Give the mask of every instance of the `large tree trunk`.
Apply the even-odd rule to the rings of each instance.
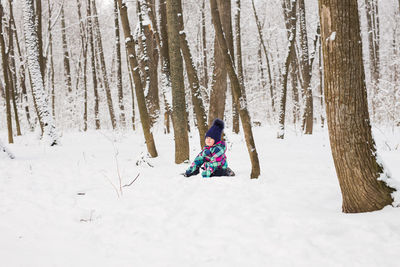
[[[43,130],[44,136],[49,144],[52,146],[57,144],[57,140],[56,127],[55,127],[48,102],[48,95],[44,88],[43,78],[40,69],[39,58],[38,37],[35,28],[33,5],[33,0],[25,0],[24,11],[24,19],[25,41],[27,50],[28,66],[32,79],[32,91],[36,102],[39,120],[43,126]]]
[[[391,204],[393,200],[391,196],[393,189],[388,187],[381,179],[387,179],[388,176],[383,167],[377,160],[375,144],[371,134],[371,129],[368,111],[367,96],[363,61],[362,56],[362,42],[360,34],[360,27],[357,0],[319,0],[319,7],[322,36],[324,74],[324,84],[328,126],[332,153],[342,193],[343,201],[342,210],[347,213],[367,212],[381,209],[385,206]]]
[[[179,27],[180,46],[183,56],[185,63],[187,73],[191,90],[192,100],[193,105],[197,123],[197,127],[199,131],[199,134],[201,147],[204,147],[205,143],[205,135],[208,128],[207,125],[207,119],[203,103],[201,96],[199,80],[196,67],[195,68],[194,64],[184,29],[183,15],[179,16],[180,29]],[[181,5],[181,0],[177,0],[179,4],[178,9],[178,13],[183,14]]]
[[[172,103],[173,101],[172,117],[175,141],[175,163],[179,164],[189,159],[189,147],[185,105],[186,107],[183,68],[183,64],[180,50],[179,23],[178,13],[179,11],[179,1],[167,0],[166,2],[167,18],[167,22],[169,55],[171,62],[170,66],[172,87]]]
[[[215,37],[214,46],[214,65],[212,82],[210,95],[210,99],[208,120],[208,124],[211,125],[213,121],[217,118],[224,119],[224,115],[226,99],[227,83],[227,72],[224,61],[224,56],[220,50],[217,37]],[[221,13],[222,23],[222,27],[225,34],[228,44],[228,48],[230,52],[231,57],[233,58],[233,37],[232,33],[231,12],[231,2],[223,0],[217,0],[218,4],[218,8]]]
[[[298,0],[299,14],[299,25],[300,35],[301,57],[300,64],[301,68],[303,81],[302,85],[303,89],[303,94],[305,97],[305,108],[303,116],[303,130],[305,134],[312,134],[313,128],[313,98],[311,84],[311,69],[309,57],[308,41],[307,32],[306,17],[304,0]]]
[[[147,108],[146,106],[142,83],[138,67],[138,62],[135,50],[135,42],[131,33],[127,11],[126,2],[121,0],[114,0],[119,2],[118,3],[121,20],[121,23],[123,28],[125,39],[125,44],[128,55],[129,62],[131,73],[134,79],[136,96],[139,109],[140,117],[143,131],[146,142],[147,149],[151,157],[157,157],[157,152],[151,130],[150,121]]]
[[[239,113],[245,137],[246,143],[252,166],[252,169],[250,177],[253,178],[258,178],[260,173],[260,169],[257,151],[255,145],[251,125],[251,120],[247,108],[247,104],[245,99],[242,94],[241,86],[234,68],[234,65],[228,49],[227,41],[224,36],[220,18],[221,14],[219,13],[216,0],[210,0],[212,19],[219,45],[220,49],[222,53],[225,65],[233,88],[233,92],[235,104],[239,107]]]
[[[286,108],[287,96],[287,88],[289,71],[290,63],[292,62],[295,55],[295,47],[296,27],[296,23],[297,19],[296,14],[296,9],[297,1],[287,2],[283,1],[283,8],[285,13],[285,10],[291,10],[287,14],[285,23],[288,30],[288,38],[289,42],[288,46],[288,50],[282,75],[282,92],[280,101],[279,122],[279,131],[277,137],[279,139],[284,139],[285,127]],[[291,4],[291,6],[287,5]]]
[[[96,5],[96,0],[92,0],[93,8],[92,6],[94,21],[94,26],[92,22],[92,26],[94,27],[95,36],[95,40],[97,45],[98,50],[99,57],[100,55],[100,60],[102,79],[104,83],[104,87],[106,95],[108,110],[109,110],[110,118],[113,129],[116,129],[117,125],[116,124],[116,120],[114,111],[112,98],[111,94],[111,90],[109,84],[106,66],[103,49],[102,38],[98,17]]]
[[[119,23],[118,12],[118,5],[116,1],[114,1],[114,24],[115,28],[116,48],[116,58],[117,78],[116,76],[117,83],[118,95],[120,114],[119,118],[122,126],[124,129],[126,126],[125,112],[123,94],[122,71],[121,48],[120,37]]]
[[[4,11],[2,5],[0,1],[0,42],[1,48],[2,62],[2,66],[5,85],[6,107],[7,124],[8,130],[8,141],[9,143],[13,143],[12,121],[11,108],[11,101],[10,103],[11,98],[10,94],[11,90],[10,81],[9,83],[8,67],[4,37],[3,30],[3,23]]]

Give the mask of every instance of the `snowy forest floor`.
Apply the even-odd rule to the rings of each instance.
[[[342,214],[341,209],[341,194],[332,159],[327,131],[319,129],[313,136],[303,136],[289,130],[285,140],[276,140],[276,130],[265,127],[254,128],[256,144],[260,159],[262,176],[256,180],[250,180],[250,163],[242,135],[227,134],[229,166],[236,172],[236,177],[217,177],[203,180],[200,176],[186,178],[181,175],[189,164],[175,165],[173,135],[164,135],[161,130],[154,132],[159,158],[141,160],[145,147],[141,133],[101,131],[65,133],[61,140],[63,145],[51,148],[45,146],[32,135],[16,138],[16,144],[7,146],[18,157],[13,160],[0,153],[0,256],[1,266],[208,266],[399,266],[400,232],[400,208],[387,207],[378,212],[359,214]],[[375,135],[381,156],[395,178],[400,179],[400,133],[386,131]],[[198,135],[191,136],[191,161],[200,150]],[[118,167],[122,185],[129,184],[139,174],[138,179],[130,186],[119,189]],[[0,139],[6,141],[6,132],[0,132]]]

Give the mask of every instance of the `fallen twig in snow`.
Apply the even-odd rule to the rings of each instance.
[[[5,146],[1,141],[0,139],[0,151],[4,152],[8,155],[10,159],[15,159],[15,157]]]
[[[130,183],[123,186],[124,187],[128,187],[132,185],[137,179],[139,177],[140,173],[138,173],[138,174],[134,180]]]

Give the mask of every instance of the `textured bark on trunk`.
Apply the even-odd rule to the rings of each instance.
[[[235,16],[235,35],[236,55],[236,59],[237,69],[238,79],[242,89],[243,87],[244,89],[244,85],[243,66],[242,60],[241,37],[241,26],[240,22],[241,16],[241,4],[240,0],[236,0],[236,11],[237,9]],[[235,134],[239,133],[239,114],[238,107],[234,104],[233,93],[232,96],[232,105],[233,111],[232,109],[233,115],[232,113],[233,123],[233,129],[232,129]],[[244,91],[242,91],[242,93],[245,97]]]
[[[36,29],[38,37],[39,58],[39,60],[40,68],[42,76],[43,77],[45,77],[45,68],[46,68],[45,64],[45,60],[43,52],[42,31],[42,5],[41,0],[35,0],[35,17]]]
[[[313,97],[311,85],[311,69],[309,56],[308,41],[306,20],[305,5],[304,0],[298,0],[299,14],[299,26],[300,34],[301,58],[300,63],[302,74],[303,82],[302,86],[303,94],[305,97],[305,108],[303,116],[303,132],[306,134],[312,134],[313,130]]]
[[[8,67],[4,37],[3,26],[3,22],[4,12],[2,4],[0,2],[0,43],[1,47],[2,63],[3,74],[5,85],[4,84],[5,89],[6,103],[6,115],[7,119],[8,137],[8,141],[9,143],[13,143],[13,132],[12,125],[11,104],[11,98],[10,94],[11,90],[10,85],[8,71]]]
[[[169,57],[171,61],[170,67],[172,87],[172,103],[173,101],[172,117],[175,141],[175,163],[179,164],[189,159],[189,147],[185,106],[186,107],[184,82],[183,71],[183,64],[180,49],[179,24],[178,11],[179,13],[179,5],[178,1],[170,0],[166,0],[167,20],[168,41],[169,53]]]
[[[210,96],[209,111],[208,120],[208,124],[211,125],[213,121],[217,118],[224,119],[224,115],[226,99],[227,83],[227,72],[224,61],[224,56],[221,51],[217,39],[219,38],[215,37],[214,46],[214,66],[213,73]],[[225,37],[228,43],[228,48],[231,56],[233,60],[233,37],[232,33],[231,12],[231,2],[223,0],[217,0],[218,8],[221,13],[221,21],[224,34],[225,32]]]
[[[239,106],[240,118],[242,122],[243,131],[245,136],[246,143],[252,166],[252,169],[250,177],[253,178],[258,178],[260,173],[260,169],[257,151],[255,145],[251,125],[251,120],[247,108],[246,100],[243,98],[240,83],[236,74],[231,56],[229,54],[229,49],[224,34],[222,27],[220,18],[221,14],[219,13],[217,4],[216,0],[210,0],[212,19],[218,41],[219,46],[223,56],[224,61],[231,83],[233,87],[233,92],[235,104]]]
[[[36,100],[36,106],[38,113],[39,120],[43,128],[43,135],[50,146],[56,145],[58,142],[58,137],[56,133],[56,129],[48,102],[48,96],[44,86],[43,78],[41,73],[39,61],[40,53],[39,55],[38,38],[35,28],[35,23],[33,7],[33,0],[25,0],[24,11],[24,21],[25,43],[27,52],[28,66],[32,79],[32,91],[33,95]]]
[[[102,38],[98,17],[98,15],[96,5],[96,0],[92,0],[93,2],[92,1],[93,6],[92,6],[94,21],[94,25],[92,22],[92,25],[94,28],[95,41],[97,45],[98,50],[98,54],[100,58],[100,62],[102,78],[104,85],[104,89],[106,94],[107,104],[110,116],[110,118],[113,129],[116,129],[117,126],[116,121],[113,104],[109,82],[107,72],[103,49]]]
[[[131,33],[128,16],[126,3],[121,0],[118,0],[119,11],[121,20],[121,24],[123,28],[125,39],[125,44],[128,55],[129,63],[131,72],[135,85],[136,98],[137,100],[142,127],[146,143],[147,149],[151,157],[157,157],[157,152],[152,132],[151,131],[150,121],[147,108],[146,106],[144,93],[140,75],[138,67],[138,62],[135,50],[135,42]]]
[[[117,83],[118,97],[119,110],[120,114],[119,119],[122,126],[124,129],[126,126],[125,110],[124,103],[123,91],[122,72],[121,47],[120,38],[119,20],[118,15],[118,5],[116,0],[114,2],[114,21],[116,45],[116,61],[117,75],[116,79]]]
[[[378,181],[379,176],[387,176],[381,163],[377,162],[375,144],[371,134],[371,129],[368,111],[367,95],[362,54],[362,45],[357,0],[319,0],[319,7],[322,37],[323,54],[325,99],[328,125],[332,153],[342,193],[343,201],[342,207],[343,212],[350,213],[367,212],[381,209],[385,206],[391,204],[393,200],[391,196],[392,189],[387,186],[383,181]]]
[[[286,28],[289,29],[288,34],[289,43],[288,48],[288,53],[286,57],[284,68],[282,75],[282,92],[280,101],[279,122],[279,131],[277,137],[279,139],[283,139],[285,131],[285,122],[286,112],[287,88],[289,71],[290,63],[292,62],[295,55],[295,47],[296,27],[296,23],[297,19],[296,14],[296,9],[297,1],[292,2],[288,2],[292,5],[288,7],[284,1],[283,4],[283,8],[285,13],[285,10],[290,10],[285,17],[286,17]]]

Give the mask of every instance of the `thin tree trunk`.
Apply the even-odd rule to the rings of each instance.
[[[324,115],[325,108],[324,103],[324,99],[323,94],[324,96],[323,87],[323,75],[322,56],[322,51],[321,36],[319,35],[318,41],[319,39],[318,46],[318,58],[319,82],[320,99],[321,111],[321,128],[325,128],[324,127],[325,120]],[[320,34],[320,27],[318,27],[318,34]]]
[[[11,104],[11,97],[10,95],[11,89],[8,72],[8,65],[7,60],[8,58],[6,54],[6,50],[4,38],[3,27],[3,23],[4,11],[2,5],[0,1],[0,42],[1,48],[2,62],[2,66],[5,86],[6,103],[6,107],[8,134],[8,141],[9,143],[13,143],[13,132],[12,125]]]
[[[206,32],[205,13],[205,0],[202,1],[201,15],[202,41],[202,49],[203,69],[203,75],[200,82],[204,89],[208,89],[208,71],[207,52],[207,45]],[[207,96],[205,100],[208,105],[209,101],[209,100]]]
[[[167,18],[168,24],[167,23],[169,56],[171,61],[170,68],[171,73],[172,95],[172,101],[173,105],[172,114],[175,142],[175,163],[179,164],[189,159],[189,147],[186,116],[186,107],[184,83],[183,70],[183,64],[180,50],[179,23],[178,13],[179,11],[179,5],[178,1],[170,0],[166,1]]]
[[[13,107],[15,122],[16,126],[17,136],[21,136],[21,130],[18,111],[17,102],[17,84],[16,71],[14,43],[14,36],[15,29],[13,28],[15,23],[13,23],[12,6],[12,2],[13,1],[9,0],[9,8],[10,12],[9,25],[8,24],[9,30],[9,49],[8,53],[9,59],[9,78],[11,93],[11,98],[13,103]]]
[[[274,90],[275,86],[273,86],[274,82],[272,78],[270,64],[266,47],[263,37],[262,33],[262,29],[256,10],[254,2],[254,0],[252,0],[253,13],[254,13],[255,18],[258,31],[258,33],[261,45],[262,45],[266,61],[268,77],[269,81],[269,89],[271,100],[271,104],[273,112],[275,112],[275,94]]]
[[[88,40],[90,45],[91,53],[91,62],[92,80],[93,84],[92,84],[94,91],[94,99],[95,125],[96,129],[100,129],[99,108],[99,100],[97,80],[96,69],[96,62],[95,58],[96,56],[95,51],[95,47],[93,35],[93,25],[91,15],[92,17],[91,4],[91,0],[87,0],[87,22],[88,36]]]
[[[241,16],[241,4],[240,0],[236,0],[236,9],[237,11],[235,15],[235,31],[236,51],[236,55],[237,67],[238,77],[241,87],[245,88],[244,87],[243,66],[242,60],[241,39],[241,26],[240,22]],[[238,132],[239,134],[239,114],[237,106],[235,105],[234,104],[233,94],[232,93],[232,98],[233,116],[232,114],[233,120],[233,132],[237,134]],[[243,91],[242,94],[244,93]]]
[[[372,89],[372,115],[375,119],[377,105],[378,105],[376,98],[378,91],[380,73],[379,70],[379,18],[377,4],[376,0],[365,0],[365,7],[367,22],[368,37],[369,57],[369,62],[371,79]]]
[[[368,212],[381,209],[393,202],[391,194],[394,190],[381,181],[389,178],[381,163],[377,161],[376,148],[371,132],[371,127],[369,118],[363,59],[362,54],[362,42],[360,34],[360,26],[357,0],[319,0],[319,7],[322,35],[322,43],[323,53],[325,101],[326,105],[328,126],[332,153],[343,198],[342,210],[346,213]]]
[[[96,40],[97,48],[99,49],[98,53],[100,57],[100,63],[101,67],[102,79],[104,83],[104,87],[106,95],[108,108],[113,129],[116,129],[117,125],[116,124],[116,120],[113,105],[111,93],[111,90],[109,84],[106,66],[103,49],[102,38],[98,17],[98,15],[96,5],[96,0],[92,0],[92,4],[93,4],[92,8],[94,20],[94,24],[92,23],[94,28],[95,42]]]
[[[114,23],[115,27],[116,49],[116,60],[117,76],[116,78],[117,82],[118,96],[120,113],[120,117],[119,117],[122,127],[125,128],[126,126],[125,109],[124,105],[123,92],[122,71],[121,51],[120,34],[119,26],[118,9],[118,5],[116,1],[114,1]]]
[[[171,108],[172,104],[172,100],[171,98],[172,94],[170,70],[170,63],[168,43],[167,21],[166,4],[166,0],[160,0],[159,15],[160,13],[160,27],[161,47],[160,51],[161,59],[162,90],[164,101],[165,110],[164,117],[164,121],[166,132],[170,134],[170,121],[172,114]]]
[[[178,4],[178,13],[183,15],[179,15],[179,22],[180,26],[179,28],[180,46],[185,63],[187,73],[191,90],[192,100],[193,105],[197,123],[197,126],[199,133],[201,147],[205,147],[205,135],[208,128],[207,123],[207,119],[203,103],[201,96],[199,80],[196,67],[195,68],[194,64],[184,29],[183,14],[181,4],[181,0],[177,0]]]
[[[35,0],[35,5],[36,3],[35,10],[35,17],[36,29],[38,37],[39,57],[40,70],[41,70],[42,77],[45,77],[45,62],[43,50],[43,44],[42,39],[43,41],[42,34],[42,5],[41,0]]]
[[[58,144],[56,129],[48,102],[48,95],[44,88],[43,78],[40,71],[39,56],[40,58],[38,43],[38,37],[34,25],[33,0],[25,0],[24,11],[24,21],[25,39],[28,61],[28,65],[32,80],[32,91],[36,102],[39,120],[43,126],[43,135],[51,146]]]
[[[132,103],[132,115],[131,119],[132,123],[132,127],[134,131],[136,130],[135,119],[135,101],[134,88],[133,83],[132,72],[130,68],[128,53],[126,55],[127,62],[127,66],[129,78],[129,83],[131,91]]]
[[[56,117],[55,108],[55,78],[54,80],[55,74],[54,70],[53,51],[53,41],[51,29],[51,16],[52,14],[50,4],[50,0],[48,0],[48,16],[49,14],[48,23],[49,44],[49,54],[47,60],[48,62],[49,60],[49,72],[50,80],[51,96],[52,102],[51,100],[52,106],[52,115],[54,119]]]
[[[253,136],[251,124],[251,120],[247,109],[247,105],[246,101],[243,97],[241,88],[239,80],[234,68],[234,65],[232,59],[229,54],[229,51],[222,27],[220,18],[221,14],[219,13],[216,0],[210,0],[212,19],[218,41],[223,57],[225,64],[231,83],[233,87],[233,92],[235,103],[239,108],[239,112],[248,151],[252,165],[251,178],[258,178],[260,171],[258,156]]]
[[[299,14],[299,23],[300,37],[301,55],[301,59],[300,64],[302,73],[303,83],[303,94],[305,97],[305,110],[303,116],[303,130],[305,134],[312,134],[313,128],[313,97],[311,85],[311,69],[310,65],[308,44],[307,29],[306,20],[305,5],[304,0],[298,0]]]
[[[290,10],[287,15],[286,24],[286,28],[291,29],[288,33],[289,44],[288,47],[288,53],[285,62],[284,69],[282,75],[282,93],[280,102],[279,125],[279,131],[277,137],[279,139],[284,139],[285,127],[286,108],[287,92],[287,87],[290,63],[292,62],[295,55],[295,47],[296,27],[296,23],[297,19],[296,14],[296,9],[297,1],[292,1],[294,2],[290,2],[292,6],[288,7],[284,1],[283,4],[284,13],[286,9]]]
[[[125,39],[125,44],[128,55],[130,65],[131,73],[134,79],[136,96],[139,109],[140,117],[144,135],[148,151],[151,157],[157,157],[157,152],[151,130],[149,117],[146,105],[145,100],[140,74],[138,68],[138,62],[135,50],[135,42],[131,33],[128,17],[126,3],[121,0],[114,0],[118,1],[119,11],[121,19],[121,23],[123,28]]]

